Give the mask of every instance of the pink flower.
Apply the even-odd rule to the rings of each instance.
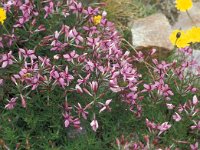
[[[96,121],[95,116],[93,120],[90,124],[91,128],[92,126],[93,131],[95,131],[95,133],[98,128],[99,127],[98,124],[97,119]]]
[[[153,56],[151,55],[155,54],[156,51],[158,51],[154,48],[152,50],[151,48],[150,55]]]
[[[4,38],[0,37],[0,47],[3,48],[4,48],[3,43],[3,39]]]
[[[196,95],[195,96],[194,94],[193,99],[192,101],[193,105],[197,105],[199,102]]]
[[[144,59],[144,54],[140,51],[138,52],[137,52],[135,57],[133,58],[137,61],[142,62]]]
[[[31,78],[31,83],[30,83],[32,87],[31,91],[32,90],[34,90],[38,87],[39,83],[39,77],[41,76],[38,75]]]
[[[15,34],[7,34],[9,35],[4,35],[4,43],[6,43],[8,47],[11,47],[13,43],[14,41],[15,43],[17,36],[16,38]],[[5,45],[4,44],[4,46],[5,46]]]
[[[3,79],[0,79],[0,86],[4,85],[3,84]]]
[[[11,6],[15,3],[12,1],[8,1],[7,3],[3,4],[4,8],[7,12],[11,12]]]
[[[195,125],[194,125],[190,127],[192,130],[196,129],[200,130],[200,122],[199,120],[197,124],[194,120]]]
[[[67,87],[67,85],[64,79],[60,77],[59,76],[58,80],[57,80],[60,85],[61,85],[64,89],[66,85]]]
[[[98,34],[100,32],[96,29],[98,28],[95,26],[90,27],[84,26],[83,29],[88,32],[90,38],[93,34]]]
[[[181,120],[181,116],[177,113],[175,112],[174,116],[173,114],[173,119],[177,122],[179,122]]]
[[[71,1],[70,6],[69,4],[69,9],[72,10],[73,13],[82,13],[83,10],[82,3],[78,3],[75,1]]]
[[[144,88],[143,92],[147,92],[145,91],[149,92],[155,89],[155,86],[150,84],[148,85],[149,84],[145,84],[143,85],[145,89]]]
[[[146,125],[151,132],[152,129],[156,129],[157,125],[153,122],[149,121],[146,117]]]
[[[27,106],[25,98],[21,95],[20,94],[21,100],[21,104],[23,108],[26,108]]]
[[[46,29],[44,25],[40,25],[36,30],[33,31],[35,32],[39,32],[47,30]]]
[[[87,109],[87,107],[83,108],[82,107],[80,103],[78,103],[78,106],[75,106],[77,110],[77,112],[80,118],[80,115],[82,115],[82,116],[86,121],[88,113],[89,112],[85,111]]]
[[[95,38],[92,38],[88,37],[87,40],[87,45],[92,47],[94,49],[98,47],[99,47],[100,43],[100,38],[99,37]]]
[[[165,84],[163,79],[162,78],[158,81],[156,81],[154,85],[158,91],[159,95],[164,96],[166,100],[170,100],[171,98],[169,97],[174,95],[174,94],[170,88],[168,84]]]
[[[136,77],[138,77],[137,71],[133,68],[129,65],[131,64],[121,62],[124,64],[120,64],[124,66],[120,69],[121,76],[122,75],[123,76],[123,80],[126,81],[127,80],[132,82],[136,82],[136,80],[137,82]]]
[[[98,88],[98,82],[97,81],[93,81],[89,83],[91,89],[95,94],[97,92]]]
[[[80,122],[79,118],[76,118],[72,121],[73,123],[74,128],[79,129],[80,127]]]
[[[24,4],[21,6],[20,5],[20,9],[22,12],[24,17],[28,18],[30,15],[33,9],[33,7],[30,1],[28,0],[26,0]]]
[[[93,8],[89,6],[87,9],[88,10],[83,10],[83,14],[84,13],[88,16],[94,16],[98,14],[99,12],[99,8],[94,8],[93,10]]]
[[[54,12],[54,4],[51,0],[49,3],[49,6],[45,6],[44,9],[46,13],[44,17],[45,19],[49,16],[48,15]]]
[[[22,4],[21,0],[15,0],[14,2],[13,0],[14,5],[18,7],[22,5]]]
[[[198,143],[197,141],[195,144],[191,144],[190,146],[191,150],[198,150],[199,149],[198,146],[199,148]]]
[[[81,87],[79,87],[81,86],[77,84],[75,87],[75,88],[78,94],[79,93],[83,93],[83,91]]]
[[[89,59],[86,63],[85,68],[88,72],[89,71],[93,72],[96,66],[97,65],[90,60]]]
[[[66,100],[63,105],[63,107],[65,111],[65,112],[69,112],[73,109],[72,108],[68,103]]]
[[[184,47],[186,48],[180,48],[179,51],[183,53],[185,54],[183,55],[191,55],[193,53],[193,49],[189,47]]]
[[[9,110],[14,109],[14,108],[16,105],[16,101],[18,98],[17,96],[16,98],[12,98],[9,102],[8,100],[8,104],[4,106],[6,107],[5,108]]]
[[[78,43],[83,42],[83,37],[79,34],[75,28],[74,27],[71,31],[70,29],[69,36],[70,37],[74,39],[76,44],[80,44]]]
[[[33,3],[28,0],[25,0],[25,3],[22,5],[20,5],[21,3],[21,1],[15,0],[16,2],[14,3],[18,6],[20,7],[19,8],[22,12],[23,15],[18,19],[20,20],[18,20],[16,25],[13,26],[16,27],[22,27],[24,24],[25,23],[29,21],[32,17],[37,16],[38,16],[38,12],[36,11],[35,10],[33,4]]]
[[[81,79],[78,79],[77,81],[79,85],[84,84],[85,85],[90,77],[91,74],[89,74],[91,73],[87,74],[85,78],[84,78],[80,76]]]
[[[56,31],[55,32],[53,36],[54,36],[52,43],[51,41],[51,45],[53,47],[49,50],[54,51],[61,51],[69,44],[65,43],[61,43],[58,39],[61,34],[61,30],[60,32]]]
[[[65,119],[64,124],[66,128],[69,127],[70,123],[74,123],[73,122],[72,118],[74,117],[70,116],[67,112],[64,114],[63,113],[64,121]]]
[[[190,92],[195,93],[199,90],[191,85],[189,85],[186,90],[186,92]]]
[[[133,105],[135,104],[137,99],[138,99],[138,94],[134,92],[131,92],[127,94],[127,96],[126,97],[128,101],[129,99],[130,104],[134,104]]]
[[[87,94],[91,96],[94,96],[85,88],[83,88],[83,91]]]
[[[54,55],[53,57],[55,60],[59,60],[60,59],[60,55],[58,54]]]
[[[75,78],[70,74],[69,74],[68,70],[68,66],[66,66],[65,71],[60,73],[60,76],[64,79],[65,79],[67,87],[69,85],[69,81],[70,82]]]
[[[174,109],[175,106],[172,104],[166,104],[167,108],[170,110]]]
[[[166,122],[162,123],[162,124],[157,126],[157,129],[160,130],[159,135],[161,134],[170,128],[172,127],[170,126],[172,125],[168,124],[168,122]]]
[[[106,101],[105,104],[99,102],[99,104],[103,106],[100,110],[99,113],[100,113],[107,109],[107,110],[111,111],[111,107],[110,109],[109,104],[111,103],[112,99],[110,99]]]
[[[70,27],[66,25],[63,25],[61,31],[61,32],[65,34],[65,38],[68,38],[69,34],[69,31]]]
[[[117,78],[115,78],[109,81],[109,85],[111,90],[116,93],[122,91],[122,88],[118,85],[117,80]]]
[[[76,54],[75,50],[74,50],[68,54],[64,54],[63,57],[68,61],[73,63],[74,61],[73,60],[77,58],[78,58],[78,56],[80,55]]]
[[[64,71],[60,73],[54,69],[56,67],[52,67],[54,68],[50,71],[50,77],[54,77],[52,78],[56,79],[57,83],[59,83],[64,89],[64,87],[69,85],[69,83],[75,78],[73,76],[68,73],[68,68],[66,65],[65,71]]]
[[[14,56],[12,55],[12,51],[8,52],[10,53],[4,54],[0,57],[0,63],[2,63],[2,66],[0,67],[4,68],[8,66],[9,65],[13,64],[13,60]]]
[[[23,26],[29,19],[22,16],[22,17],[19,18],[17,22],[14,26],[15,28],[19,27],[23,27]]]
[[[50,59],[46,57],[42,57],[40,56],[38,57],[40,62],[41,62],[41,66],[44,67],[50,67],[51,66],[50,61]]]
[[[19,54],[21,55],[22,54],[25,59],[27,58],[31,58],[31,60],[36,59],[37,59],[37,58],[34,51],[32,50],[27,50],[20,48],[19,49]]]

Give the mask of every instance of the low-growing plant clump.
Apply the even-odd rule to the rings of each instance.
[[[120,149],[172,149],[176,148],[198,150],[200,124],[199,115],[198,87],[200,68],[191,56],[193,51],[191,46],[198,42],[199,36],[193,31],[188,34],[189,40],[185,40],[184,34],[180,31],[174,31],[170,37],[173,44],[178,47],[178,55],[169,61],[159,61],[153,57],[157,49],[150,50],[147,57],[141,52],[135,50],[134,54],[122,49],[123,42],[129,43],[122,38],[116,29],[115,25],[106,18],[107,12],[103,10],[103,3],[97,3],[92,6],[85,6],[77,0],[49,0],[45,1],[35,0],[1,0],[0,17],[0,99],[0,146],[4,149]],[[190,7],[182,7],[182,0],[177,0],[177,8],[184,11]],[[124,136],[119,138],[122,134],[131,135],[127,140]],[[137,68],[138,64],[142,64],[143,68]],[[195,27],[195,31],[200,30]]]

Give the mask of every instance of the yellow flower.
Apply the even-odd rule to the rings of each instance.
[[[183,32],[182,30],[174,30],[171,34],[169,38],[172,44],[175,45],[176,45],[176,44],[178,40],[181,36]]]
[[[3,24],[4,22],[5,19],[6,21],[6,11],[2,8],[0,6],[0,24]]]
[[[93,19],[93,23],[96,25],[100,23],[101,23],[102,17],[101,15],[96,15],[98,16],[94,16]]]
[[[192,0],[176,0],[176,8],[181,11],[185,11],[189,10],[192,6],[193,5]]]
[[[184,31],[180,30],[174,30],[171,34],[169,38],[172,44],[177,46],[179,48],[183,48],[189,46],[190,40],[189,42],[188,33],[187,35]]]
[[[200,27],[192,27],[192,28],[188,30],[186,34],[188,35],[189,40],[193,43],[200,42]]]

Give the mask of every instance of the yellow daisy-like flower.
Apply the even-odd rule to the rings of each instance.
[[[193,5],[192,0],[176,0],[176,8],[179,10],[184,12],[185,11],[189,10],[192,6]]]
[[[181,36],[183,33],[183,31],[181,30],[174,30],[171,34],[169,38],[172,44],[175,45],[176,45],[176,44],[178,40]]]
[[[6,11],[2,8],[0,6],[0,24],[3,24],[6,19]]]
[[[171,34],[169,38],[172,44],[177,46],[179,48],[183,48],[189,46],[190,40],[189,42],[188,33],[187,35],[184,31],[180,30],[174,30]]]
[[[96,25],[100,23],[101,23],[102,17],[101,15],[96,15],[98,16],[94,16],[93,19],[93,23]]]
[[[200,27],[193,27],[186,32],[186,33],[189,39],[192,43],[200,42]]]

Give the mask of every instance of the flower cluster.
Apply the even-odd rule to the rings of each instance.
[[[171,43],[179,48],[184,48],[190,46],[192,44],[199,43],[200,41],[200,35],[199,37],[200,31],[200,27],[197,27],[196,25],[191,28],[187,30],[176,30],[172,31],[171,36],[170,34],[169,38],[171,42]],[[182,11],[186,11],[192,7],[192,0],[176,0],[176,5],[177,9],[181,10]],[[194,22],[188,12],[187,13],[188,17],[190,18],[192,22]]]
[[[128,149],[133,147],[136,149],[155,149],[155,145],[160,142],[160,137],[165,135],[169,130],[177,124],[174,123],[184,124],[184,122],[189,122],[185,128],[185,130],[190,130],[191,135],[196,133],[199,129],[199,102],[197,96],[193,94],[198,94],[198,89],[194,85],[195,82],[198,82],[200,73],[198,70],[198,66],[196,62],[191,58],[193,51],[189,46],[184,48],[178,49],[178,54],[174,60],[169,63],[165,61],[160,62],[156,59],[150,59],[153,63],[147,62],[149,56],[155,53],[154,48],[147,57],[141,52],[137,52],[135,56],[134,55],[134,60],[140,63],[144,63],[148,70],[148,81],[154,81],[150,83],[145,82],[143,85],[144,89],[140,93],[147,93],[143,106],[143,110],[150,109],[149,111],[154,111],[149,108],[151,105],[156,108],[159,107],[163,107],[164,113],[162,114],[166,121],[163,123],[155,123],[156,118],[146,118],[145,121],[149,132],[147,136],[146,146],[144,142],[134,140],[129,142],[124,143],[120,143],[120,139],[116,140],[119,147],[124,146],[124,149]],[[193,96],[193,100],[187,99],[184,100],[180,99],[176,99],[177,95],[184,98],[192,94]],[[195,145],[191,144],[190,147],[198,147],[198,144]],[[196,72],[193,72],[191,68],[196,69]],[[148,104],[146,99],[150,100]],[[170,149],[169,147],[165,149]],[[150,121],[150,119],[154,121]]]
[[[159,135],[166,131],[170,128],[172,127],[170,126],[172,125],[168,124],[168,122],[165,122],[161,124],[154,124],[156,123],[149,121],[147,118],[146,120],[146,125],[148,128],[150,132],[158,132],[158,136]]]
[[[84,8],[82,4],[75,0],[55,2],[51,1],[47,2],[41,2],[42,9],[40,10],[34,2],[27,0],[24,2],[19,0],[14,2],[10,0],[6,3],[2,3],[10,16],[14,12],[19,15],[13,23],[12,33],[1,36],[1,47],[15,48],[15,52],[11,51],[7,52],[1,54],[0,61],[1,68],[8,68],[13,65],[18,67],[19,72],[16,72],[10,77],[17,88],[19,97],[10,100],[4,108],[13,109],[16,105],[17,99],[21,99],[21,103],[23,107],[27,107],[30,94],[43,89],[48,89],[51,93],[57,88],[61,88],[60,92],[67,93],[64,98],[63,113],[65,127],[73,126],[80,129],[82,119],[91,119],[92,130],[96,131],[98,127],[98,115],[92,109],[99,109],[99,113],[106,111],[112,111],[108,104],[112,103],[112,99],[104,99],[103,93],[109,92],[120,93],[123,101],[129,104],[130,108],[135,114],[140,115],[141,109],[140,105],[137,101],[139,97],[138,88],[140,76],[130,60],[130,52],[125,52],[120,48],[121,38],[119,34],[116,30],[114,24],[106,19],[106,12],[99,9],[90,7]],[[50,20],[54,15],[58,15],[63,20],[71,19],[75,16],[76,26],[67,22],[56,25],[56,29],[52,31],[48,31],[47,25],[43,24],[38,25],[38,17],[41,17],[45,20]],[[67,98],[72,93],[77,93],[77,95],[88,95],[85,101],[83,100],[74,104],[70,104],[73,100]],[[32,43],[39,32],[42,36],[38,43],[30,47],[26,47],[23,43]],[[30,27],[24,35],[28,35],[27,39],[20,39],[19,31],[24,30],[29,23]],[[7,40],[11,41],[9,45],[5,44]],[[43,16],[39,15],[40,11],[43,12]],[[41,55],[45,49],[45,55]],[[25,92],[28,90],[28,94]]]
[[[170,38],[170,40],[172,44],[177,46],[179,48],[183,48],[188,46],[192,43],[199,43],[200,41],[200,36],[199,38],[200,31],[200,27],[192,27],[191,29],[185,30],[175,30],[171,33]]]

